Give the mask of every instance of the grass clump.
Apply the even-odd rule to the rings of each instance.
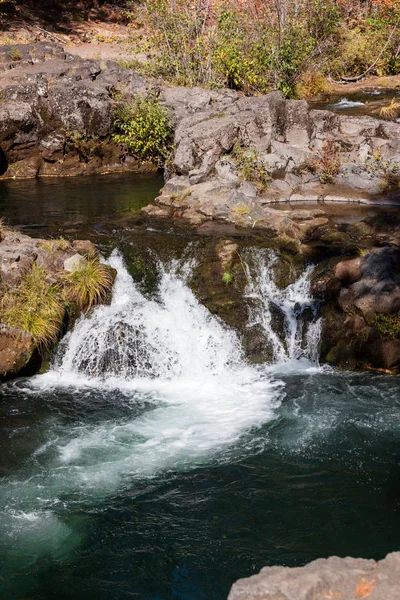
[[[46,271],[41,267],[33,263],[31,270],[27,272],[19,288],[12,291],[6,291],[0,302],[0,320],[4,324],[26,332],[31,335],[36,347],[43,348],[49,348],[57,341],[65,313],[65,305],[62,298],[62,293],[60,285],[49,283],[46,278]]]
[[[376,314],[374,321],[374,325],[379,332],[383,335],[387,337],[392,338],[400,337],[400,312],[396,312],[398,313],[388,315],[384,314]]]
[[[74,271],[65,276],[66,296],[69,301],[75,303],[81,311],[88,311],[92,306],[101,302],[111,291],[114,280],[113,272],[107,265],[101,264],[97,258],[90,258],[81,262],[81,265]]]
[[[234,159],[240,176],[245,180],[256,184],[257,188],[261,191],[267,189],[271,182],[271,178],[267,166],[256,149],[243,149],[237,142],[233,149],[232,156]]]
[[[52,254],[53,253],[58,250],[64,251],[69,250],[71,246],[70,242],[61,236],[60,238],[56,239],[45,240],[40,244],[40,248]]]
[[[166,161],[170,152],[172,136],[172,127],[169,116],[166,110],[154,95],[150,95],[144,98],[139,98],[131,105],[123,105],[119,107],[114,124],[115,132],[112,137],[115,142],[125,144],[133,156],[141,160],[149,160],[160,166]]]
[[[379,113],[380,117],[386,120],[393,120],[397,119],[400,115],[400,102],[395,99],[397,98],[393,98],[390,104],[381,108]]]
[[[241,203],[236,205],[232,207],[232,211],[235,215],[235,216],[239,218],[250,215],[251,211],[250,207],[246,204],[245,203]]]
[[[9,57],[10,57],[12,61],[18,61],[22,58],[20,50],[17,47],[13,46],[12,46],[9,51]]]

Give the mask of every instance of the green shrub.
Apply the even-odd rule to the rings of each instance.
[[[54,285],[47,282],[45,270],[34,263],[31,269],[26,275],[19,288],[14,291],[7,291],[3,296],[0,302],[0,319],[2,323],[21,330],[30,334],[36,346],[49,348],[56,342],[62,325],[65,309],[60,285]]]
[[[86,311],[94,305],[99,303],[111,292],[114,280],[113,272],[107,265],[101,264],[97,258],[90,258],[85,261],[82,261],[81,265],[74,271],[65,276],[65,294],[68,301],[77,305],[80,310]]]
[[[232,273],[228,272],[225,272],[222,276],[222,280],[226,285],[230,285],[232,282],[234,277]]]
[[[267,166],[256,149],[247,149],[243,148],[237,143],[236,143],[233,150],[232,155],[236,163],[239,175],[245,180],[256,184],[260,191],[267,189],[271,181]]]
[[[139,98],[131,105],[124,105],[119,107],[116,118],[114,122],[115,133],[113,135],[113,140],[118,143],[125,144],[133,156],[141,160],[148,160],[160,165],[164,163],[167,158],[170,151],[172,136],[172,127],[169,116],[166,110],[152,94],[144,98]]]

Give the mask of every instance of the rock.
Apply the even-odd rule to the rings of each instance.
[[[357,281],[361,278],[361,257],[357,258],[340,262],[336,265],[335,272],[335,277],[345,284],[349,284],[353,283]]]
[[[303,567],[292,568],[276,566],[263,568],[259,574],[240,580],[233,585],[227,600],[323,600],[328,598],[340,600],[351,600],[357,598],[367,598],[371,600],[388,600],[397,598],[400,587],[400,552],[395,552],[378,562],[373,560],[331,557],[327,559],[318,559]]]
[[[86,240],[74,240],[72,243],[72,248],[79,254],[83,256],[90,256],[97,255],[97,251],[95,246],[92,241]]]
[[[71,273],[87,265],[87,260],[80,254],[77,253],[72,256],[64,261],[64,270],[71,272]]]
[[[331,294],[324,314],[322,356],[330,363],[345,367],[360,368],[370,365],[376,368],[392,369],[395,373],[400,370],[400,335],[396,334],[396,328],[390,329],[391,318],[395,324],[400,308],[400,247],[387,246],[382,248],[376,248],[357,258],[339,262],[334,269],[334,280],[341,283],[334,300]],[[379,326],[382,315],[387,321],[388,327]]]
[[[34,350],[34,344],[31,336],[27,333],[11,327],[0,324],[0,374],[1,378],[8,378],[20,372],[28,363]]]
[[[224,272],[229,268],[233,261],[237,256],[238,251],[239,247],[237,243],[236,243],[231,240],[224,240],[216,246],[217,255],[221,263],[222,272]]]

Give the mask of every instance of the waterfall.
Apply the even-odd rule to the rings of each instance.
[[[179,268],[179,263],[172,263],[168,270],[160,264],[161,278],[157,299],[148,299],[143,296],[129,274],[120,255],[114,252],[108,263],[119,272],[114,287],[111,305],[98,307],[89,318],[82,317],[62,343],[56,361],[56,372],[67,377],[85,376],[91,378],[109,379],[113,378],[125,384],[138,378],[158,378],[162,380],[181,378],[198,378],[225,373],[230,366],[239,367],[243,360],[239,339],[234,331],[226,327],[203,306],[197,300],[185,281],[191,272],[190,265]]]
[[[46,441],[38,444],[19,472],[9,478],[3,478],[0,493],[0,543],[13,552],[17,547],[29,555],[34,547],[36,553],[61,555],[62,550],[79,543],[79,536],[64,521],[72,505],[102,503],[109,495],[137,488],[147,479],[174,474],[206,464],[235,460],[244,453],[256,451],[266,440],[261,428],[273,419],[281,398],[283,384],[269,368],[247,364],[238,334],[201,305],[186,282],[193,266],[175,263],[167,267],[160,265],[160,281],[156,298],[146,297],[132,279],[120,254],[115,251],[108,261],[118,272],[110,305],[95,307],[89,315],[78,320],[73,329],[61,342],[50,372],[10,386],[24,386],[23,392],[51,399],[58,394],[68,398],[68,407],[75,411],[79,418],[70,423],[54,415],[49,422]],[[251,306],[251,322],[261,324],[267,338],[272,344],[276,361],[283,361],[304,356],[315,360],[319,325],[313,317],[307,327],[300,318],[313,303],[309,293],[309,269],[293,284],[282,291],[274,284],[272,272],[278,258],[255,251],[247,268],[249,284],[246,294]],[[273,327],[272,305],[279,307],[284,317],[284,340]],[[119,417],[106,418],[109,405],[127,407]],[[85,418],[93,413],[92,405],[102,407],[105,417],[97,419]]]
[[[317,318],[315,303],[311,295],[311,288],[310,277],[313,271],[313,266],[308,266],[297,279],[286,287],[280,288],[274,280],[275,269],[279,264],[279,257],[273,251],[253,250],[247,262],[246,267],[248,283],[245,294],[249,307],[249,327],[260,327],[267,343],[271,346],[275,363],[284,363],[304,359],[308,360],[314,364],[318,364],[320,336],[321,332],[321,319]],[[275,319],[279,322],[280,326],[276,326]]]

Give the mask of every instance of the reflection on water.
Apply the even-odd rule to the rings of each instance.
[[[128,213],[138,211],[144,206],[152,202],[163,184],[163,177],[159,174],[136,175],[132,174],[116,174],[112,175],[65,178],[30,179],[22,180],[8,180],[0,181],[0,215],[12,226],[38,229],[46,234],[46,228],[69,224],[73,225],[124,217]]]
[[[400,99],[400,89],[379,89],[368,91],[363,91],[352,93],[346,93],[346,89],[344,85],[343,94],[332,94],[326,95],[324,99],[320,100],[313,100],[309,103],[311,108],[321,110],[329,110],[336,113],[351,116],[371,116],[377,118],[381,118],[379,113],[381,108],[390,104],[393,98]]]

